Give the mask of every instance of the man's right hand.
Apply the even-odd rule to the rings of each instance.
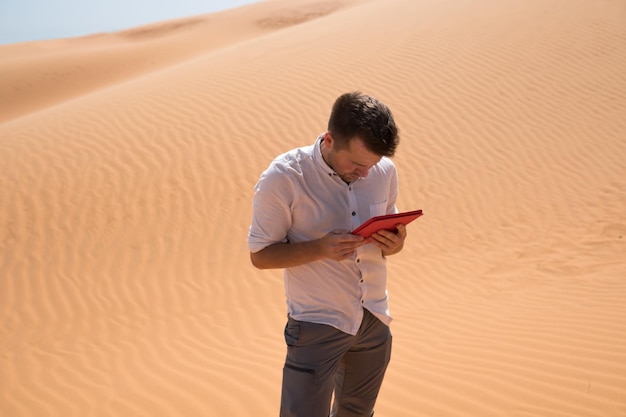
[[[322,257],[338,261],[345,260],[352,256],[357,248],[367,243],[366,239],[361,236],[343,232],[332,232],[329,233],[318,241]]]

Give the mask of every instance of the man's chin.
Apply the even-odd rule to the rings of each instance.
[[[356,181],[359,177],[358,175],[350,174],[340,177],[346,182],[351,182]]]

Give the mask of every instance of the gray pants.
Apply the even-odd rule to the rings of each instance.
[[[285,329],[285,338],[287,345],[287,355],[283,371],[283,380],[280,417],[369,417],[373,415],[373,408],[390,358],[392,339],[389,328],[368,311],[364,309],[364,318],[357,335],[353,336],[340,331],[331,326],[294,320],[290,316]],[[330,413],[330,404],[334,391],[334,404]]]

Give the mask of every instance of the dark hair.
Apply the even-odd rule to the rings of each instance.
[[[344,94],[338,97],[333,105],[328,124],[328,130],[340,148],[348,145],[349,141],[357,137],[361,139],[367,148],[372,152],[381,156],[393,156],[399,141],[398,132],[392,113],[386,105],[374,98],[357,91]]]

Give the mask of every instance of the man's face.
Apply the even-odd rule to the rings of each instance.
[[[345,183],[350,183],[361,177],[366,177],[371,167],[378,163],[382,157],[368,150],[360,138],[355,138],[350,140],[347,146],[337,150],[336,143],[328,132],[324,139],[322,154],[327,163],[340,177]]]

